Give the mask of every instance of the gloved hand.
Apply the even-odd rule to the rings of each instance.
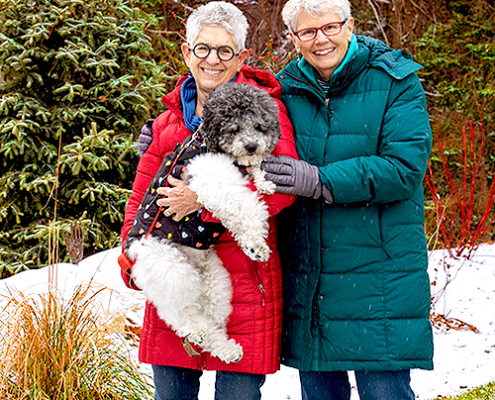
[[[148,119],[141,129],[141,132],[138,139],[139,140],[138,147],[138,152],[141,158],[143,155],[149,147],[152,141],[153,137],[152,125],[154,121],[154,119]]]
[[[301,196],[310,197],[317,199],[321,197],[323,186],[320,179],[318,167],[301,160],[297,160],[286,156],[268,157],[262,164],[262,169],[265,173],[265,179],[269,180],[275,183],[277,192],[288,194],[293,194]]]

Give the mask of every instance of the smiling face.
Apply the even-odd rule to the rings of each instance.
[[[328,81],[333,73],[343,61],[347,52],[352,35],[354,24],[354,18],[350,17],[342,28],[341,32],[334,36],[326,36],[319,30],[315,39],[305,42],[300,41],[291,31],[290,35],[298,53],[302,54],[308,63],[313,66],[324,80]],[[335,12],[328,12],[324,14],[313,16],[302,10],[297,19],[297,27],[296,31],[309,28],[316,28],[334,22],[341,22],[341,18]]]
[[[194,55],[187,44],[183,44],[181,48],[184,56],[185,62],[195,79],[198,91],[198,103],[204,104],[205,99],[212,90],[221,84],[232,80],[241,68],[248,54],[247,50],[241,51],[240,55],[234,57],[228,61],[223,61],[218,58],[217,51],[212,49],[208,57],[201,59]],[[224,28],[220,26],[206,26],[200,32],[193,46],[199,43],[204,43],[211,47],[230,46],[236,53],[240,52],[234,44],[233,36]]]

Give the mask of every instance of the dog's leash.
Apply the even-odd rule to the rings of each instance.
[[[177,155],[172,162],[169,172],[165,179],[165,187],[169,187],[168,177],[172,173],[175,166],[180,158],[184,153],[191,145],[195,141],[200,138],[199,131],[199,127],[193,134],[189,142],[186,143],[180,150]],[[157,222],[159,216],[163,211],[166,207],[160,206],[151,225],[148,231],[145,236],[146,240],[149,237]],[[161,198],[165,198],[167,196],[163,194]]]

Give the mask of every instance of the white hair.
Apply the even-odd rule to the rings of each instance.
[[[351,17],[351,5],[349,0],[288,0],[282,11],[282,17],[284,22],[293,33],[297,30],[297,19],[300,13],[304,11],[313,16],[322,15],[328,12],[332,12],[337,14],[341,20],[345,20]]]
[[[220,26],[226,29],[232,35],[238,51],[243,50],[245,46],[249,24],[242,11],[233,4],[222,1],[213,1],[201,6],[194,10],[187,20],[186,27],[187,44],[192,47],[202,29],[207,26]]]

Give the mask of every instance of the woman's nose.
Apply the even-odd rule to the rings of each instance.
[[[219,59],[217,51],[215,49],[211,49],[210,53],[206,59],[206,61],[210,64],[216,64],[221,62],[221,60]]]
[[[317,33],[315,40],[315,42],[324,42],[328,40],[328,37],[321,31],[323,30],[318,30]]]

